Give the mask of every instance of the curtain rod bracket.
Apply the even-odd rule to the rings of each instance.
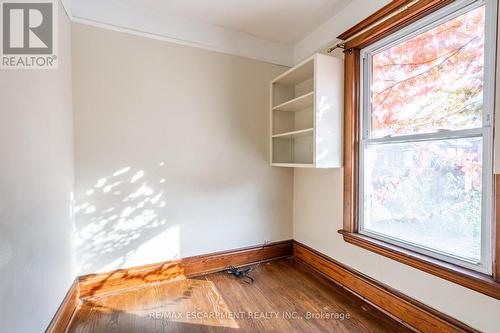
[[[341,48],[341,49],[345,49],[345,43],[339,43],[331,47],[326,50],[326,53],[330,54],[331,53],[336,49]]]

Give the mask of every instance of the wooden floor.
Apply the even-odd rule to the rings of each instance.
[[[260,264],[250,273],[255,279],[255,284],[248,284],[224,272],[207,275],[199,278],[173,281],[118,293],[100,298],[85,300],[76,313],[67,332],[139,332],[143,333],[156,332],[269,332],[411,332],[410,330],[318,274],[307,266],[291,258]]]

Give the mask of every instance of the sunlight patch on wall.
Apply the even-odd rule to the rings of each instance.
[[[160,234],[140,245],[130,256],[126,258],[125,262],[120,262],[120,258],[104,267],[104,271],[113,270],[116,265],[119,264],[128,267],[139,266],[144,264],[144,258],[148,258],[153,263],[165,261],[165,258],[174,259],[180,258],[180,226],[173,226],[164,231]]]
[[[160,188],[164,181],[163,176],[156,177],[165,163],[161,163],[148,173],[144,168],[135,170],[130,166],[120,168],[108,175],[98,179],[88,188],[83,190],[76,203],[74,210],[78,230],[75,237],[80,274],[93,273],[144,264],[145,260],[152,263],[177,258],[180,254],[180,227],[169,225],[162,212],[166,205],[165,192]]]

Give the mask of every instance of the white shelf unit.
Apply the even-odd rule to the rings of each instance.
[[[270,142],[270,155],[271,165],[281,167],[332,168],[342,167],[343,161],[342,133],[343,121],[343,60],[322,54],[316,54],[282,74],[271,82],[271,98],[270,117],[271,125]]]

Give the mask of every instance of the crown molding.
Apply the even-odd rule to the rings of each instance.
[[[306,58],[332,44],[335,40],[335,36],[350,26],[353,20],[361,20],[391,0],[373,0],[368,3],[363,0],[342,0],[338,6],[338,12],[325,22],[319,26],[294,45],[288,45],[270,41],[247,34],[218,26],[173,16],[162,15],[112,0],[86,0],[82,1],[68,0],[60,0],[72,22],[90,25],[111,30],[164,41],[248,58],[275,64],[291,67]]]
[[[293,66],[293,46],[286,45],[269,41],[244,33],[200,22],[189,20],[179,17],[161,15],[123,4],[110,0],[91,0],[81,1],[62,0],[65,8],[69,9],[69,16],[74,22],[96,26],[113,30],[165,41],[244,57],[285,66]]]

